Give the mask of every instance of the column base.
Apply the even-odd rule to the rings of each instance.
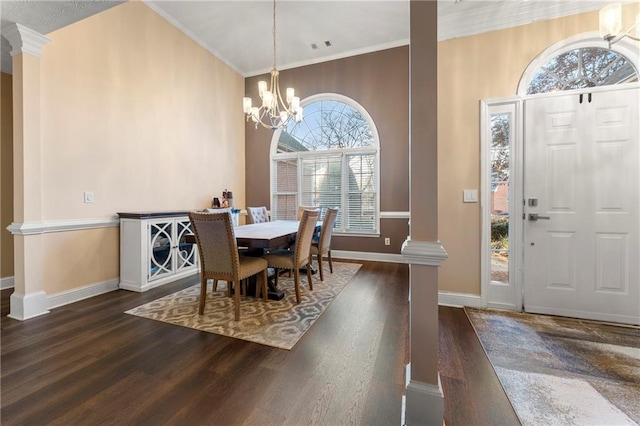
[[[10,298],[10,313],[8,317],[21,321],[25,320],[49,313],[49,302],[47,298],[47,294],[43,291],[39,291],[26,294],[13,293]]]
[[[406,426],[426,425],[441,426],[444,424],[444,397],[440,385],[436,385],[413,381],[409,381],[406,388],[406,404],[404,417]]]

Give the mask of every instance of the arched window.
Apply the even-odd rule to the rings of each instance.
[[[639,52],[634,42],[624,39],[609,47],[596,31],[572,36],[549,47],[531,62],[523,74],[518,87],[517,94],[521,96],[595,87],[627,83],[637,83],[640,60]]]
[[[638,72],[630,61],[621,54],[605,48],[591,47],[585,47],[567,51],[554,57],[539,69],[532,79],[527,90],[527,94],[533,94],[618,84],[638,81]]]
[[[347,97],[335,94],[321,94],[305,99],[302,103],[304,110],[304,119],[298,123],[292,121],[287,127],[274,133],[271,152],[271,214],[274,219],[296,219],[298,205],[319,206],[323,209],[337,207],[339,211],[335,233],[377,234],[379,230],[379,147],[377,130],[370,116],[358,103]]]

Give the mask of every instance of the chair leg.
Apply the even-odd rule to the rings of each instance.
[[[262,274],[258,274],[260,275],[256,275],[256,281],[254,298],[257,299],[259,298],[262,292],[262,288],[261,279]]]
[[[322,253],[319,252],[317,255],[317,259],[319,270],[320,277],[321,281],[324,281],[323,274],[323,260]]]
[[[331,274],[332,273],[333,273],[332,261],[331,250],[329,250],[328,253],[328,260]]]
[[[215,279],[213,281],[213,292],[216,292],[217,290],[218,281],[219,280]]]
[[[234,289],[235,287],[234,296],[234,309],[235,321],[239,321],[240,317],[240,289],[241,283],[240,285],[240,280],[236,280],[235,282],[234,280]]]
[[[311,271],[311,259],[309,259],[309,261],[306,266],[307,275],[309,287],[310,290],[313,290],[312,276]]]
[[[300,301],[300,293],[299,276],[299,272],[298,268],[294,268],[293,272],[294,276],[295,291],[296,297],[296,301],[299,305]]]
[[[264,301],[268,301],[268,290],[267,286],[268,282],[268,274],[267,269],[265,269],[262,274],[262,292]]]
[[[199,315],[203,315],[204,311],[205,303],[206,299],[207,281],[204,277],[202,277],[201,282],[201,287],[199,305]]]
[[[278,285],[278,279],[280,271],[278,268],[274,268],[275,275],[274,280],[274,284],[276,288]]]

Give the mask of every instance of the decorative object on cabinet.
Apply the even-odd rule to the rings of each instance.
[[[186,241],[186,235],[194,235],[188,215],[188,211],[174,211],[170,212],[148,212],[118,213],[120,220],[120,288],[140,292],[198,273],[198,255],[194,244]]]

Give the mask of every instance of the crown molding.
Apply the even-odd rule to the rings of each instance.
[[[26,53],[41,59],[42,53],[42,48],[52,40],[49,38],[18,23],[13,23],[2,30],[2,35],[8,40],[11,45],[12,49],[10,53],[12,57],[18,54]]]

